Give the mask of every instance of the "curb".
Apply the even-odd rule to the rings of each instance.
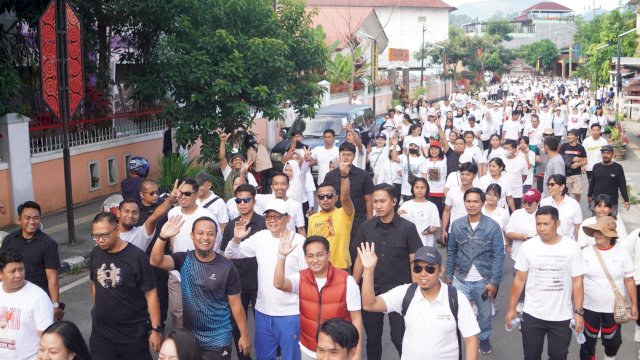
[[[89,252],[81,256],[76,256],[62,260],[61,265],[58,272],[58,275],[62,275],[68,273],[68,272],[77,270],[82,268],[88,266],[91,252]]]

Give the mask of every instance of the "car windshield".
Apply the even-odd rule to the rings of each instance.
[[[342,127],[342,117],[334,115],[319,115],[312,119],[308,119],[305,121],[306,125],[303,135],[305,137],[322,137],[324,131],[328,129],[332,129],[336,134],[336,136],[340,136],[344,135],[344,130]]]

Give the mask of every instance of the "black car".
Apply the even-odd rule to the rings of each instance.
[[[282,158],[284,154],[288,149],[291,143],[291,133],[295,130],[303,129],[303,144],[313,149],[315,146],[324,146],[323,133],[326,129],[331,129],[335,131],[336,135],[335,143],[337,147],[345,141],[346,132],[343,128],[343,121],[346,121],[353,126],[354,130],[358,131],[365,146],[371,138],[372,140],[375,130],[375,118],[371,107],[367,105],[355,105],[342,104],[338,105],[332,105],[320,108],[313,119],[298,119],[290,129],[281,129],[281,135],[284,139],[277,144],[271,151],[271,158],[273,165],[275,171],[281,172],[283,168]],[[317,178],[317,167],[313,165],[312,172],[314,178]]]

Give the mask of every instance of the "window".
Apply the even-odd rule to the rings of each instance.
[[[125,154],[124,157],[124,173],[123,173],[125,178],[128,177],[129,171],[128,172],[128,167],[129,161],[133,155],[131,154]]]
[[[117,159],[114,157],[112,157],[107,159],[107,170],[108,184],[110,185],[114,185],[118,183],[119,179],[118,180]]]
[[[88,163],[89,181],[89,190],[92,191],[96,190],[101,188],[100,175],[100,165],[99,161],[92,161]]]

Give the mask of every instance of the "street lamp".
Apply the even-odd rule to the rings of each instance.
[[[420,52],[421,52],[421,70],[420,74],[421,74],[420,85],[422,88],[424,81],[424,58],[426,57],[425,50],[425,40],[424,40],[426,28],[425,25],[426,21],[426,17],[422,16],[418,18],[418,22],[422,23],[422,40]]]
[[[616,83],[616,116],[619,111],[620,101],[619,97],[622,90],[622,86],[621,65],[621,38],[631,33],[636,31],[636,27],[632,29],[617,35],[617,60]]]

